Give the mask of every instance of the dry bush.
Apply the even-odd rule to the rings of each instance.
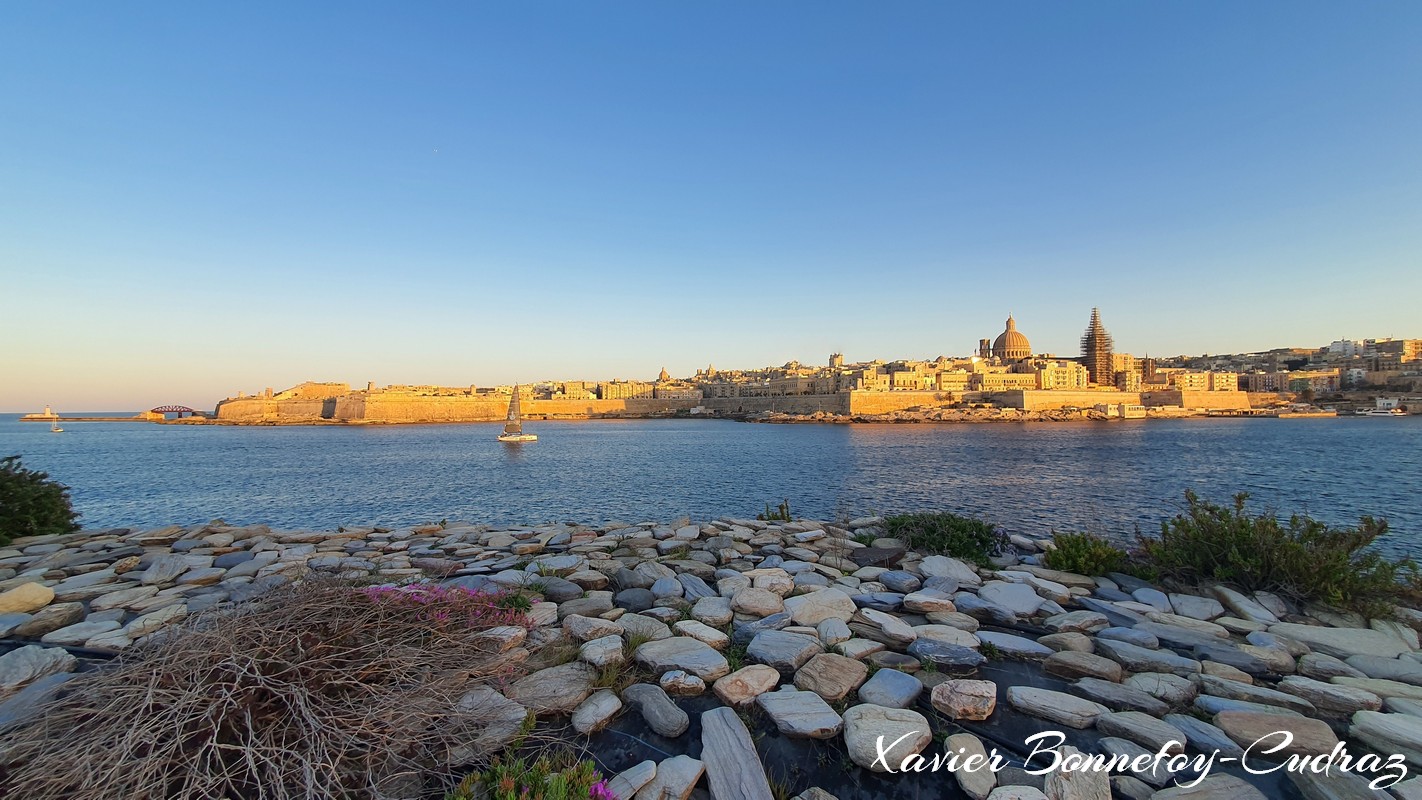
[[[277,590],[231,610],[200,615],[107,666],[74,679],[40,718],[0,739],[0,760],[5,766],[0,796],[39,799],[125,798],[139,800],[189,798],[249,800],[419,795],[456,760],[510,725],[487,707],[461,707],[459,701],[473,685],[506,681],[518,662],[517,651],[501,654],[481,632],[500,626],[525,624],[521,613],[497,606],[497,596],[437,588],[365,589],[332,582],[308,582]]]

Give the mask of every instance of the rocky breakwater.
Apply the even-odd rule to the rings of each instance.
[[[0,635],[12,649],[0,657],[0,728],[36,714],[83,657],[130,648],[194,613],[242,602],[309,575],[326,574],[395,584],[424,581],[529,594],[528,673],[487,699],[506,711],[503,738],[511,741],[524,714],[570,724],[569,735],[591,736],[634,717],[659,738],[662,756],[626,766],[609,783],[617,797],[684,800],[703,784],[714,798],[770,798],[775,763],[757,748],[758,736],[835,749],[847,766],[880,780],[923,780],[921,757],[1003,753],[1007,767],[947,770],[929,778],[977,800],[1125,798],[1263,798],[1260,778],[1221,765],[1191,788],[1138,757],[1163,752],[1241,758],[1249,749],[1261,770],[1288,756],[1327,755],[1342,742],[1354,753],[1398,754],[1410,769],[1422,768],[1422,612],[1398,608],[1394,618],[1373,620],[1214,586],[1173,594],[1124,575],[1086,576],[1044,569],[1034,553],[1052,544],[1013,536],[1018,551],[983,569],[947,556],[919,553],[884,535],[881,520],[768,522],[731,518],[702,523],[494,528],[468,524],[322,532],[286,532],[218,524],[139,531],[94,531],[17,541],[0,552]],[[1116,757],[1114,769],[1034,773],[1020,759],[1030,749],[1013,734],[1062,731],[1061,752]],[[1268,777],[1271,793],[1286,778],[1307,797],[1379,797],[1364,777],[1302,770]],[[856,783],[818,771],[791,788],[807,800],[828,800],[832,790],[853,797]],[[1422,796],[1414,778],[1392,788],[1398,799]],[[1262,755],[1283,731],[1290,739],[1278,753]]]

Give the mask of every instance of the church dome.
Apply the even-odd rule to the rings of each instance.
[[[992,346],[992,356],[1004,361],[1014,361],[1030,357],[1032,353],[1030,343],[1026,336],[1017,330],[1014,318],[1009,315],[1004,332],[997,337]]]

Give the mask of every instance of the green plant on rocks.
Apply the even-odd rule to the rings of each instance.
[[[895,515],[886,519],[885,525],[889,535],[905,542],[909,548],[918,551],[945,555],[974,562],[981,566],[987,566],[991,557],[1001,552],[1008,538],[994,524],[978,519],[940,512]]]
[[[787,522],[792,521],[792,516],[789,502],[787,498],[773,510],[767,502],[764,512],[757,515],[757,519],[763,521],[782,521]]]
[[[1089,533],[1063,533],[1054,535],[1055,548],[1044,554],[1043,562],[1047,568],[1089,576],[1099,576],[1121,571],[1126,565],[1127,553],[1104,539]]]
[[[1246,511],[1247,493],[1236,494],[1232,507],[1202,501],[1193,491],[1186,490],[1187,511],[1163,523],[1159,539],[1141,538],[1140,545],[1145,562],[1163,579],[1185,585],[1213,582],[1232,583],[1250,591],[1267,590],[1299,602],[1318,602],[1351,609],[1374,616],[1385,612],[1418,578],[1417,564],[1410,559],[1390,560],[1370,546],[1388,530],[1387,521],[1364,515],[1356,528],[1335,528],[1305,515],[1292,515],[1285,524],[1274,513],[1252,514]]]
[[[548,756],[542,756],[530,763],[524,758],[508,760],[496,759],[487,770],[470,774],[450,793],[446,795],[445,800],[615,800],[591,759],[561,765]]]
[[[0,545],[7,544],[15,537],[68,533],[80,529],[75,521],[79,515],[72,508],[67,487],[50,479],[47,473],[28,469],[20,464],[20,455],[0,458]]]
[[[996,644],[986,641],[980,642],[979,650],[980,654],[985,658],[989,660],[1003,660],[1004,656],[1003,652]]]

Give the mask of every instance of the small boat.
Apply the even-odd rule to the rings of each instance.
[[[50,432],[57,433],[64,432],[63,428],[59,426],[58,421],[58,416],[56,415],[51,421],[51,425]]]
[[[533,434],[524,433],[521,426],[519,388],[516,384],[513,391],[507,418],[503,433],[497,437],[498,441],[509,443],[520,443],[537,441],[538,437]]]

